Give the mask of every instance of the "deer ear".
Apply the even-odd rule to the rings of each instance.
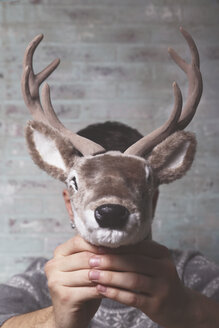
[[[158,180],[158,184],[169,183],[173,181],[182,177],[189,169],[194,159],[196,148],[196,140],[195,135],[189,132],[182,131],[178,131],[173,134],[167,138],[157,146],[153,150],[151,154],[148,159],[149,163],[153,170]]]
[[[79,153],[74,147],[70,141],[66,139],[57,131],[51,128],[45,124],[41,122],[34,121],[30,121],[26,128],[26,139],[30,154],[34,162],[42,169],[55,178],[65,182],[68,172],[69,168],[73,166],[75,158]]]

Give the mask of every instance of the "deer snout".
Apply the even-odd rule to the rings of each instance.
[[[103,228],[120,229],[124,227],[128,219],[130,213],[129,212],[127,208],[123,206],[115,204],[105,204],[96,208],[95,213],[95,218],[99,226]]]

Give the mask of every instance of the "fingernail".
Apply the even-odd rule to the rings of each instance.
[[[106,294],[107,289],[108,288],[102,285],[97,285],[97,287],[96,287],[99,292],[104,294],[105,292]]]
[[[100,257],[91,257],[89,261],[90,266],[93,267],[98,267],[100,264]]]
[[[95,280],[95,281],[99,279],[100,275],[100,272],[98,271],[90,271],[89,274],[89,279],[91,280]]]

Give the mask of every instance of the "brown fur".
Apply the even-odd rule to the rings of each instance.
[[[33,121],[29,121],[26,128],[26,139],[29,151],[33,160],[34,160],[35,164],[45,171],[50,175],[64,182],[65,182],[67,176],[62,170],[50,165],[43,161],[40,155],[35,146],[33,139],[33,135],[34,129],[40,132],[49,138],[55,141],[56,145],[60,152],[65,163],[68,168],[72,167],[74,163],[75,155],[79,156],[80,153],[75,149],[70,141],[61,136],[59,132],[41,122]]]
[[[189,169],[194,159],[196,148],[196,139],[194,134],[189,132],[182,131],[178,131],[173,134],[167,138],[161,143],[156,147],[154,149],[148,159],[148,160],[154,172],[157,179],[157,184],[169,183],[173,181],[182,177]],[[190,143],[186,152],[182,165],[174,169],[172,167],[171,169],[167,168],[168,164],[177,152],[186,142]]]
[[[139,241],[146,237],[151,239],[151,225],[153,218],[152,202],[155,191],[160,183],[168,183],[182,177],[191,166],[194,156],[196,145],[196,141],[194,135],[188,132],[180,131],[172,135],[155,147],[147,159],[136,156],[123,154],[119,151],[108,151],[104,154],[92,156],[83,156],[77,151],[69,140],[67,140],[57,131],[40,122],[31,121],[28,125],[26,131],[26,137],[31,156],[36,164],[50,175],[64,182],[66,182],[70,193],[75,220],[79,226],[76,225],[79,232],[88,242],[109,246],[112,239],[108,239],[108,244],[105,240],[106,236],[104,231],[98,231],[98,226],[95,220],[95,212],[98,207],[107,204],[115,204],[124,206],[130,213],[129,220],[125,228],[126,232],[130,234],[130,239],[122,239],[116,243],[115,248],[131,239],[135,242]],[[56,167],[56,158],[54,155],[54,165],[47,164],[47,157],[43,160],[36,148],[33,137],[33,130],[37,130],[50,140],[53,140],[66,166],[66,172]],[[178,167],[172,165],[177,158],[179,163]],[[101,234],[102,239],[98,239]],[[179,156],[182,153],[184,157]],[[173,166],[168,168],[169,164]],[[187,144],[188,148],[184,149]],[[109,234],[107,238],[111,238]]]
[[[78,184],[78,192],[70,191],[74,206],[79,216],[83,219],[83,211],[88,208],[94,210],[99,206],[106,204],[119,204],[126,207],[129,211],[131,213],[139,212],[142,220],[142,218],[150,218],[152,210],[151,205],[151,199],[154,190],[153,185],[153,179],[146,180],[146,175],[145,168],[146,162],[141,158],[129,156],[123,156],[123,154],[118,152],[110,152],[103,155],[91,157],[84,157],[77,160],[73,169],[77,172]]]

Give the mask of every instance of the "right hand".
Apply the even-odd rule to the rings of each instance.
[[[102,296],[97,292],[96,285],[89,280],[88,274],[90,270],[89,259],[95,254],[99,253],[98,247],[96,247],[88,243],[79,236],[76,236],[56,248],[52,259],[46,263],[45,270],[48,282],[49,291],[52,299],[55,328],[83,328],[87,327],[90,321],[98,309]]]

